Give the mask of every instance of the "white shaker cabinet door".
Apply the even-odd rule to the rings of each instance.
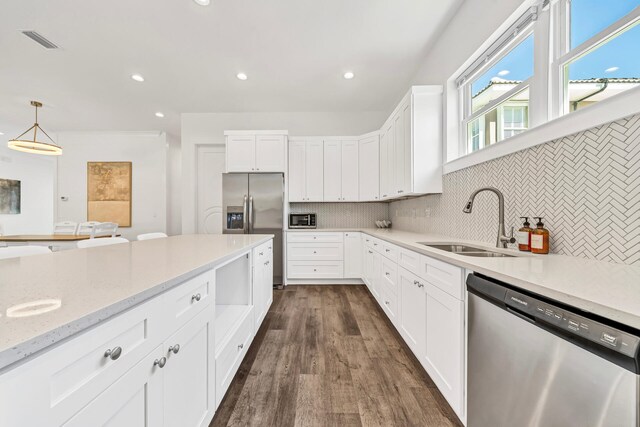
[[[426,333],[426,305],[425,282],[414,274],[401,267],[399,269],[400,299],[400,332],[405,341],[419,360],[423,359],[425,355]]]
[[[163,369],[154,363],[163,357],[162,347],[158,347],[119,379],[115,383],[78,412],[70,419],[61,425],[68,427],[105,426],[114,427],[151,427],[163,425]]]
[[[359,155],[358,142],[354,140],[355,141],[342,141],[341,146],[341,179],[342,183],[341,188],[341,201],[359,201]]]
[[[359,201],[374,201],[379,200],[380,183],[379,144],[379,137],[375,135],[359,141]]]
[[[167,361],[163,369],[164,377],[164,427],[199,427],[208,425],[209,415],[215,411],[215,377],[213,373],[215,369],[214,363],[215,359],[213,342],[214,336],[212,321],[212,316],[207,308],[165,341],[163,351]]]
[[[463,412],[464,370],[464,302],[455,298],[436,287],[426,282],[426,345],[426,352],[423,360],[425,368],[448,402],[457,414],[462,417]]]
[[[258,135],[256,138],[256,171],[263,172],[285,172],[285,165],[286,139],[284,135]]]
[[[380,137],[379,152],[379,188],[380,198],[384,199],[388,198],[389,194],[388,188],[390,171],[389,170],[389,163],[387,160],[389,139],[386,131],[383,130]]]
[[[363,274],[362,273],[362,254],[363,256],[362,246],[361,233],[355,232],[346,232],[344,238],[344,278],[361,278]]]
[[[289,159],[288,174],[289,202],[302,202],[306,201],[306,168],[305,164],[306,156],[306,149],[307,143],[303,141],[290,141],[289,146]]]
[[[306,201],[317,202],[322,202],[324,198],[324,150],[322,141],[309,141],[306,146],[306,157],[305,161],[306,177]]]
[[[341,176],[342,168],[341,141],[324,141],[324,202],[341,201],[342,197],[342,174]]]
[[[256,142],[256,137],[253,135],[228,135],[226,142],[226,168],[227,172],[251,172],[255,171],[256,165],[256,152],[255,148]]]

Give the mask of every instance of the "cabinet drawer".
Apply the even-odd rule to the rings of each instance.
[[[390,260],[383,257],[382,259],[381,276],[381,281],[388,290],[396,296],[398,292],[398,279],[397,264],[393,261]]]
[[[254,265],[259,265],[271,259],[273,251],[273,240],[265,243],[253,249],[254,262],[253,260]]]
[[[253,312],[251,309],[239,324],[238,328],[233,333],[224,346],[218,353],[216,357],[215,375],[216,379],[216,407],[218,406],[231,382],[240,364],[248,349],[251,342],[253,331]]]
[[[343,242],[343,233],[331,232],[310,233],[304,232],[287,232],[287,243],[308,242],[316,242],[335,243],[339,243]]]
[[[389,259],[397,263],[398,259],[398,256],[400,248],[397,246],[383,241],[382,244],[382,254]]]
[[[0,402],[22,402],[22,405],[4,405],[0,411],[0,425],[61,425],[102,393],[160,344],[165,333],[163,329],[163,298],[157,297],[100,324],[94,328],[80,334],[0,376]]]
[[[328,279],[339,278],[343,278],[343,261],[288,261],[288,277],[291,278],[309,279],[324,278]]]
[[[343,243],[289,243],[287,246],[287,256],[288,260],[296,260],[303,261],[307,260],[342,261],[344,257],[344,252]]]
[[[183,325],[197,314],[204,308],[210,305],[215,297],[215,293],[213,293],[213,272],[209,271],[195,277],[168,291],[165,296],[167,316],[169,316],[168,333],[171,333]]]
[[[383,254],[384,250],[383,249],[383,243],[380,239],[374,238],[372,238],[371,241],[371,247],[377,252],[381,254]]]
[[[435,286],[452,296],[463,301],[464,290],[463,281],[463,270],[459,267],[422,255],[419,277],[420,276]]]
[[[421,255],[419,253],[415,252],[405,249],[400,248],[398,252],[398,265],[404,268],[412,273],[416,275],[420,273]]]
[[[383,309],[387,315],[394,325],[396,324],[397,318],[398,309],[397,304],[397,296],[392,293],[386,288],[382,288],[380,291],[380,301]]]

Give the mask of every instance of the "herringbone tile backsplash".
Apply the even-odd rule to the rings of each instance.
[[[291,213],[317,213],[317,228],[347,228],[351,227],[360,228],[376,228],[375,221],[388,219],[389,216],[388,203],[291,203],[290,208]]]
[[[394,228],[419,232],[428,232],[492,243],[496,241],[498,206],[496,195],[482,192],[477,198],[472,214],[464,214],[462,210],[471,193],[479,187],[495,186],[505,194],[507,232],[511,226],[517,228],[521,226],[520,216],[543,216],[546,227],[551,231],[551,252],[627,264],[640,264],[640,115],[635,115],[459,171],[444,175],[443,193],[390,203],[389,209]]]

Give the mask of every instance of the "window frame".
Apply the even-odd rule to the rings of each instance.
[[[566,55],[569,51],[569,39],[570,29],[566,21],[569,16],[567,8],[569,0],[525,0],[515,10],[477,50],[447,79],[444,102],[445,134],[443,154],[443,173],[449,173],[558,139],[579,132],[633,115],[640,114],[637,100],[640,95],[640,85],[569,114],[561,112],[565,97],[558,96],[563,83],[559,59],[570,60]],[[529,108],[529,127],[526,131],[491,145],[484,144],[484,148],[470,153],[467,141],[467,128],[463,126],[464,95],[460,89],[459,80],[480,57],[508,31],[531,7],[538,7],[537,20],[533,23],[534,45],[534,74],[530,85]],[[613,27],[615,23],[574,49],[582,48],[587,51],[586,45],[595,41]],[[640,6],[620,19],[617,23],[634,21],[639,12]]]
[[[498,119],[498,133],[500,136],[500,141],[502,141],[510,138],[528,130],[530,121],[529,118],[529,103],[524,101],[513,101],[512,105],[502,105],[498,107],[497,115]],[[506,138],[504,134],[505,130],[504,112],[505,108],[522,108],[526,109],[526,114],[523,116],[526,118],[527,126],[522,128],[510,127],[507,129],[514,131],[521,130],[516,134],[512,135]]]

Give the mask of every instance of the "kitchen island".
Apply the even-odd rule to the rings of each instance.
[[[4,260],[0,264],[0,425],[101,425],[107,423],[118,425],[208,425],[272,301],[272,235],[186,235],[160,239]]]

